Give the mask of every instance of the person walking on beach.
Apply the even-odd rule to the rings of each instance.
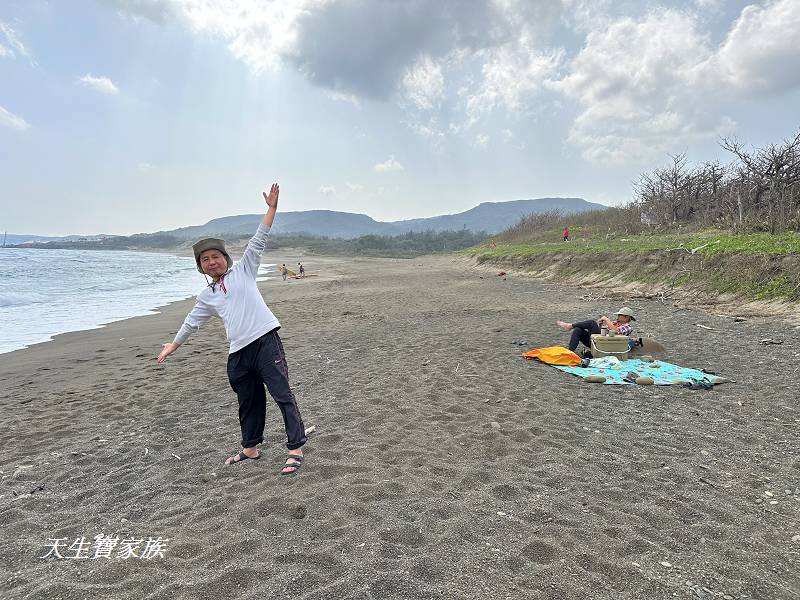
[[[306,442],[305,428],[293,393],[289,385],[287,364],[282,343],[278,333],[280,323],[267,306],[256,285],[256,277],[268,234],[277,211],[279,186],[273,183],[269,194],[263,193],[268,209],[255,234],[248,244],[240,261],[234,266],[222,240],[213,238],[199,240],[193,247],[198,270],[212,279],[211,283],[199,294],[195,305],[184,321],[173,342],[165,344],[157,359],[160,364],[214,315],[222,319],[230,344],[227,368],[229,382],[238,399],[242,450],[227,459],[224,464],[231,465],[250,459],[259,459],[261,455],[256,446],[262,443],[265,424],[266,402],[265,385],[281,411],[286,431],[288,456],[280,473],[288,475],[299,471],[303,460],[302,447]]]
[[[282,277],[283,281],[287,281],[288,271],[287,267],[286,267],[285,263],[283,263],[281,269]]]
[[[305,275],[305,269],[303,265],[299,262],[298,263],[299,267],[299,271],[300,277],[304,277]]]

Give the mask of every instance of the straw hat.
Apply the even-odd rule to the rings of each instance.
[[[200,264],[200,256],[203,251],[214,249],[220,251],[225,256],[228,269],[232,268],[233,262],[230,256],[226,250],[224,241],[216,238],[207,238],[196,242],[193,246],[193,251],[199,273],[204,273],[204,272]]]
[[[630,317],[631,322],[636,320],[634,316],[633,310],[629,307],[625,306],[621,307],[616,313],[618,315],[622,315]]]

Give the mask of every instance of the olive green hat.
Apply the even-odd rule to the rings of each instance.
[[[633,311],[630,307],[625,306],[621,308],[615,313],[618,315],[622,315],[630,317],[631,321],[635,321],[636,320],[634,316]]]
[[[193,251],[199,273],[205,273],[202,268],[200,262],[200,256],[203,251],[214,249],[220,251],[226,258],[228,270],[232,267],[233,262],[225,247],[225,243],[223,240],[215,238],[207,238],[196,242],[193,246]]]

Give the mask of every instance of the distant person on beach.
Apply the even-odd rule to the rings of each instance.
[[[565,226],[563,230],[563,241],[569,241],[569,230],[567,226]]]
[[[305,269],[303,265],[299,262],[298,261],[299,271],[300,277],[304,277],[305,275]]]
[[[284,262],[280,270],[282,274],[282,278],[284,282],[285,280],[286,282],[288,274],[288,270]]]
[[[591,335],[600,333],[603,328],[617,335],[626,336],[630,336],[633,330],[631,323],[636,320],[632,309],[628,307],[621,307],[616,314],[616,320],[612,321],[606,316],[602,316],[597,320],[587,320],[574,323],[569,323],[562,321],[556,321],[557,325],[564,331],[571,331],[571,338],[568,347],[568,349],[574,352],[582,342],[587,348],[591,348]]]
[[[222,319],[230,344],[227,368],[229,381],[238,398],[242,450],[227,459],[224,464],[231,465],[250,459],[259,459],[261,455],[256,446],[262,443],[265,424],[266,400],[264,384],[281,410],[287,437],[288,456],[280,473],[288,475],[297,472],[301,466],[303,458],[302,446],[306,443],[305,428],[293,393],[289,385],[287,364],[282,343],[277,333],[281,325],[265,303],[256,283],[256,277],[268,234],[277,211],[279,186],[273,183],[269,194],[263,193],[268,209],[239,262],[234,266],[222,240],[211,238],[198,241],[193,247],[198,270],[212,279],[211,283],[199,294],[195,305],[184,321],[173,342],[165,344],[157,359],[160,364],[214,315]]]

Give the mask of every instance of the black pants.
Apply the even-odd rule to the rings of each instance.
[[[242,446],[247,449],[263,442],[263,434],[265,425],[266,403],[265,385],[281,410],[287,436],[287,446],[290,450],[300,448],[307,441],[303,422],[288,380],[288,368],[285,358],[283,346],[276,329],[262,336],[236,352],[229,355],[227,367],[228,376],[231,386],[237,395],[239,404],[239,417],[242,435]]]
[[[599,324],[594,320],[587,320],[572,324],[573,330],[572,328],[571,337],[568,348],[574,352],[577,348],[581,341],[587,348],[591,348],[591,334],[597,334],[601,332]]]

